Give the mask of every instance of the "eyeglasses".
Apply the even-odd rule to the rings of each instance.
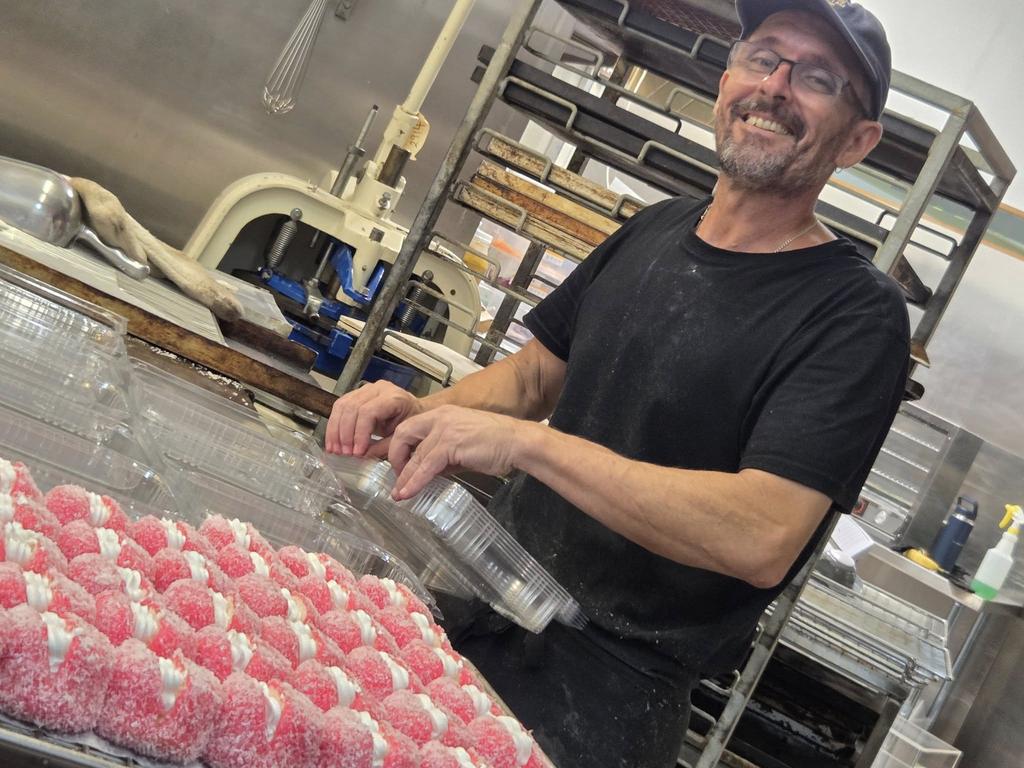
[[[819,65],[787,59],[770,49],[749,41],[737,41],[730,50],[727,68],[748,73],[762,79],[771,76],[783,62],[790,65],[789,82],[797,90],[807,95],[822,96],[832,100],[838,99],[846,88],[850,86],[850,81]],[[863,116],[868,116],[858,97],[854,93],[853,99]]]

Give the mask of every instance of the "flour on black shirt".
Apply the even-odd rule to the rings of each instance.
[[[838,511],[851,509],[894,416],[905,384],[909,352],[909,323],[901,290],[843,239],[820,246],[776,254],[745,254],[715,249],[694,235],[695,221],[708,202],[673,199],[643,210],[600,246],[553,293],[526,316],[525,323],[544,346],[568,364],[565,385],[549,424],[555,428],[605,446],[626,457],[671,467],[732,472],[753,467],[788,478],[828,495]],[[700,672],[735,662],[763,610],[782,588],[758,589],[741,580],[676,563],[649,552],[598,523],[533,478],[518,475],[492,502],[491,511],[510,528],[518,540],[577,598],[602,634]],[[813,546],[811,541],[789,575],[794,575]],[[688,514],[684,500],[676,512]]]

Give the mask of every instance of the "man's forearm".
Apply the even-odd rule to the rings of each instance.
[[[420,401],[424,411],[444,405],[453,405],[502,414],[529,420],[542,420],[549,416],[554,405],[553,396],[560,388],[561,382],[545,382],[543,368],[537,357],[544,352],[528,345],[523,351],[494,363],[464,378],[454,385],[424,398]]]
[[[668,468],[626,459],[603,447],[540,425],[524,424],[517,431],[513,463],[601,523],[639,545],[673,561],[723,573],[766,588],[779,583],[829,507],[827,497],[797,484],[757,471],[729,473]]]

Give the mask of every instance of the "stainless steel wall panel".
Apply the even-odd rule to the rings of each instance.
[[[347,22],[327,13],[297,106],[286,117],[268,117],[259,101],[263,82],[309,0],[0,0],[0,153],[92,178],[119,193],[128,208],[160,237],[182,246],[210,202],[230,181],[258,171],[280,171],[315,180],[339,163],[372,103],[380,104],[386,116],[403,100],[453,4],[450,0],[360,0]],[[479,0],[422,110],[432,124],[431,138],[417,161],[407,166],[408,187],[396,217],[410,222],[476,87],[469,81],[480,45],[494,42],[507,22],[511,5],[501,0]],[[370,147],[378,141],[387,119],[380,119],[370,137]]]

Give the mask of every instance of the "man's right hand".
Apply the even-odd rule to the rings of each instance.
[[[381,458],[387,455],[387,439],[371,445],[372,436],[376,435],[382,438],[389,438],[397,426],[405,420],[426,410],[420,400],[408,392],[387,381],[381,381],[367,384],[341,397],[334,403],[325,434],[325,448],[328,453]]]

